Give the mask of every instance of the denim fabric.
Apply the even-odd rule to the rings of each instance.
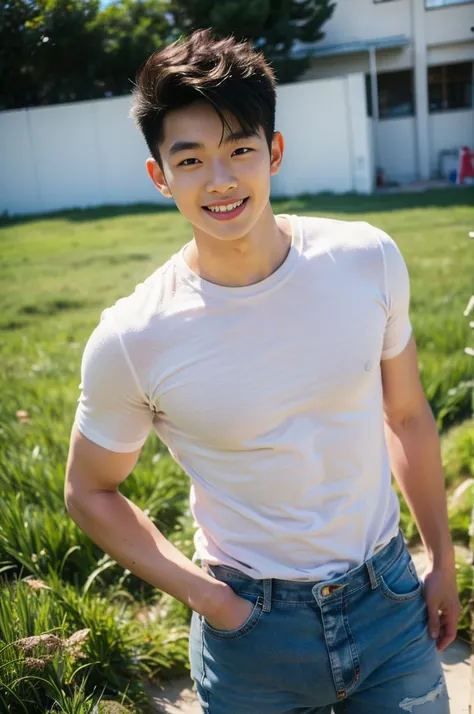
[[[445,682],[435,641],[429,636],[427,607],[423,595],[423,587],[401,533],[364,564],[329,581],[309,582],[271,579],[256,580],[228,566],[207,566],[207,573],[228,584],[236,593],[255,605],[246,622],[236,630],[224,631],[213,628],[202,616],[193,612],[189,648],[191,671],[203,713],[209,714],[357,714],[449,714],[449,705]]]

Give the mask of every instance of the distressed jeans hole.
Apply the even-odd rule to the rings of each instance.
[[[401,701],[399,706],[404,711],[416,714],[414,711],[415,708],[434,701],[446,691],[446,687],[444,677],[440,677],[434,688],[425,695],[413,698],[406,698]]]

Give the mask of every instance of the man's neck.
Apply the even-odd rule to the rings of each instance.
[[[277,220],[270,207],[264,212],[253,228],[250,234],[234,241],[219,240],[195,231],[194,240],[186,247],[185,260],[189,267],[202,278],[210,282],[227,287],[242,287],[260,282],[276,271],[287,257],[291,244],[291,227],[287,219],[281,218]]]

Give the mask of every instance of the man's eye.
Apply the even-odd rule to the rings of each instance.
[[[185,160],[184,160],[177,165],[182,166],[191,166],[196,164],[190,163],[187,162],[195,162],[200,160],[194,158],[190,158]]]
[[[253,150],[252,148],[246,147],[242,147],[237,149],[236,149],[234,153],[239,152],[243,152],[247,153],[248,152],[252,152]]]

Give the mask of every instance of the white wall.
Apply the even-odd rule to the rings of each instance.
[[[98,148],[100,156],[105,193],[105,202],[110,203],[153,202],[169,205],[171,200],[163,198],[159,192],[154,186],[146,172],[145,161],[149,156],[149,151],[142,136],[132,120],[128,115],[130,108],[130,97],[122,97],[94,102],[94,111],[96,119]]]
[[[303,73],[299,79],[300,82],[322,79],[330,79],[344,75],[354,73],[369,73],[370,69],[368,52],[361,52],[357,54],[345,55],[337,55],[325,57],[317,57],[311,59],[307,70]]]
[[[368,74],[370,70],[369,54],[367,50],[362,52],[324,57],[310,59],[310,65],[299,80],[304,81],[326,78],[333,78],[341,75],[362,72]],[[398,48],[378,50],[376,57],[378,73],[383,72],[410,69],[413,65],[413,54],[411,46]]]
[[[375,3],[371,0],[338,0],[332,17],[324,26],[325,37],[317,47],[321,47],[356,40],[364,40],[396,35],[411,35],[411,17],[410,12],[411,0],[392,0],[388,2]]]
[[[428,46],[440,44],[466,41],[472,43],[472,35],[470,28],[474,23],[474,8],[473,4],[467,4],[463,5],[455,5],[426,10],[425,15],[426,37]]]
[[[474,21],[474,9],[472,3],[445,7],[429,10],[425,10],[425,0],[391,0],[387,2],[374,2],[374,0],[338,0],[332,17],[324,26],[325,38],[318,44],[318,48],[353,41],[361,41],[396,35],[406,35],[412,39],[416,31],[416,24],[422,23],[426,34],[427,47],[448,43],[472,42],[473,38],[470,29]],[[413,16],[413,4],[422,3],[422,13],[414,27]]]
[[[77,105],[70,104],[62,106],[59,111],[56,107],[45,107],[29,113],[30,135],[36,166],[36,171],[42,203],[46,210],[60,209],[67,204],[73,195],[76,205],[95,205],[103,194],[103,185],[99,169],[93,111],[90,103],[81,103]]]
[[[434,176],[438,170],[439,156],[439,151],[447,149],[458,149],[465,145],[474,148],[474,110],[456,110],[453,111],[431,114],[429,118],[430,141],[431,151],[431,172]]]
[[[474,55],[474,33],[473,36],[473,40],[469,43],[447,44],[436,46],[428,47],[427,54],[428,65],[431,66],[461,62],[473,61]],[[473,26],[474,24],[474,10],[473,12]]]
[[[417,178],[415,125],[415,119],[411,117],[401,118],[380,120],[378,127],[378,140],[377,145],[379,154],[378,163],[384,170],[386,178],[401,183],[411,182]]]
[[[364,74],[326,80],[297,83],[280,87],[278,93],[276,128],[281,131],[286,141],[284,160],[281,171],[272,181],[273,195],[286,196],[325,191],[340,193],[349,191],[370,192],[373,188],[374,171],[371,160],[369,122],[367,117]]]
[[[6,210],[13,213],[23,212],[26,206],[28,211],[35,212],[42,210],[42,203],[37,173],[37,168],[28,124],[29,116],[25,110],[0,113],[0,213]]]
[[[65,208],[145,201],[166,203],[147,176],[144,163],[149,151],[129,116],[130,97],[122,97],[0,113],[0,212],[21,213],[46,212]]]
[[[75,207],[142,202],[168,203],[154,187],[146,172],[144,163],[149,153],[142,136],[129,117],[130,100],[129,96],[0,113],[0,212],[19,213],[45,212]],[[363,74],[328,81],[301,83],[279,87],[277,101],[277,127],[285,134],[286,152],[281,172],[274,180],[273,188],[276,195],[293,195],[318,191],[353,191],[368,192],[372,190],[373,170],[370,155]]]

